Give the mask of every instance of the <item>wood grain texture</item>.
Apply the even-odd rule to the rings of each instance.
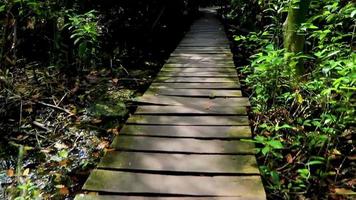
[[[222,177],[186,176],[163,175],[157,174],[132,173],[128,172],[123,172],[104,170],[94,170],[91,174],[84,186],[84,190],[108,192],[127,194],[128,193],[138,194],[143,193],[147,194],[180,195],[200,196],[235,197],[244,197],[244,199],[260,199],[265,196],[262,183],[259,176],[237,176],[233,177],[227,176]]]
[[[211,138],[226,139],[230,139],[251,138],[251,130],[249,126],[185,126],[163,125],[159,126],[155,125],[131,125],[127,124],[121,129],[120,134],[122,135],[145,136],[165,137],[169,137],[197,138],[207,139]]]

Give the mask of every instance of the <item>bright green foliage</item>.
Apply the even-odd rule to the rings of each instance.
[[[98,52],[99,45],[98,42],[98,38],[100,35],[100,28],[98,22],[98,13],[94,10],[89,11],[83,14],[68,14],[69,19],[69,23],[66,25],[71,33],[70,38],[74,40],[74,44],[77,48],[76,53],[82,61],[87,62],[93,61],[94,57]]]
[[[254,141],[258,144],[260,154],[261,166],[271,199],[294,199],[307,197],[317,199],[325,199],[333,191],[326,186],[331,184],[350,189],[344,182],[349,180],[351,174],[349,156],[353,155],[351,138],[355,130],[356,118],[355,108],[356,104],[356,55],[355,50],[356,8],[355,3],[337,0],[317,1],[311,1],[310,10],[305,22],[298,28],[297,33],[305,38],[305,51],[297,53],[287,52],[283,47],[283,23],[287,14],[288,2],[271,0],[258,2],[261,18],[259,22],[265,26],[258,31],[243,35],[239,34],[234,37],[238,52],[248,52],[251,56],[248,65],[244,67],[242,71],[247,78],[245,82],[251,92],[251,102],[257,133]],[[233,13],[240,13],[250,15],[251,11],[245,11],[243,7],[233,7]],[[305,71],[303,78],[298,76],[297,67],[301,62]],[[346,174],[339,174],[342,170]]]

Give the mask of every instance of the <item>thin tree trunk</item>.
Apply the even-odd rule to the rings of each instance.
[[[292,0],[291,4],[289,9],[287,18],[284,24],[284,47],[288,52],[292,52],[296,53],[303,52],[305,41],[305,36],[301,34],[298,34],[298,29],[300,28],[301,24],[305,22],[307,17],[310,4],[311,0]],[[296,72],[299,74],[303,74],[304,70],[304,68],[302,64],[298,64],[297,67]]]

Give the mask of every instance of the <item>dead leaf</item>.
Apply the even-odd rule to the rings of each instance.
[[[120,79],[115,78],[111,80],[113,81],[112,82],[115,84],[117,84],[119,80]]]
[[[112,152],[116,150],[113,148],[105,148],[104,151],[105,153],[110,152]]]
[[[91,154],[93,155],[92,156],[96,158],[98,158],[100,156],[99,152],[95,152]]]
[[[63,187],[59,189],[59,193],[62,195],[68,195],[69,193],[69,189],[68,188],[64,186],[65,187]]]
[[[14,176],[14,170],[13,169],[9,169],[8,171],[7,169],[7,176],[12,177]]]
[[[28,168],[26,168],[23,173],[23,176],[28,176],[30,171],[30,169]]]
[[[338,150],[337,149],[333,149],[333,153],[332,151],[333,155],[338,155],[338,156],[343,154]]]
[[[65,159],[59,162],[60,167],[61,166],[67,166],[69,161],[67,160],[69,159]]]
[[[112,128],[114,129],[108,129],[107,132],[110,133],[115,134],[113,135],[118,135],[119,133],[118,129],[116,128]]]
[[[66,149],[69,147],[67,145],[60,143],[56,142],[58,143],[55,143],[54,147],[57,149],[61,150],[62,149]]]
[[[41,149],[40,151],[43,153],[50,153],[51,150],[49,149]]]
[[[354,156],[348,156],[347,158],[350,160],[355,161],[356,159],[356,155],[352,155]]]
[[[100,143],[97,148],[99,149],[103,149],[109,146],[109,142],[108,141],[104,141]]]
[[[31,107],[26,108],[23,110],[27,113],[32,113],[33,111],[32,105]]]
[[[293,159],[294,160],[291,154],[287,154],[286,159],[289,164],[293,163]]]
[[[351,187],[352,187],[356,186],[356,179],[352,179],[348,181],[347,180],[347,185]]]
[[[100,119],[95,119],[91,120],[91,123],[94,124],[98,124],[102,122],[102,120]]]
[[[335,193],[339,195],[356,195],[356,192],[353,191],[349,189],[343,188],[335,188]]]

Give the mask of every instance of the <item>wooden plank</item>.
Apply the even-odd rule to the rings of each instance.
[[[249,121],[247,116],[165,116],[157,115],[159,116],[153,115],[133,115],[127,120],[127,124],[141,124],[164,125],[217,125],[215,126],[223,125],[221,126],[228,125],[249,125]]]
[[[103,169],[127,170],[134,171],[162,172],[173,174],[179,173],[180,174],[190,174],[223,175],[243,175],[250,174],[259,175],[259,171],[257,167],[256,159],[254,155],[215,155],[177,154],[155,153],[133,152],[125,152],[111,151],[106,154],[97,167]]]
[[[188,61],[190,62],[180,63],[166,63],[162,68],[162,69],[171,68],[198,68],[209,69],[213,69],[215,68],[225,70],[226,67],[228,71],[229,70],[233,70],[236,71],[236,69],[233,62],[216,63],[212,62],[206,62],[192,61]],[[200,69],[202,71],[206,71],[201,69]],[[225,69],[222,69],[223,68]]]
[[[136,111],[135,114],[141,115],[156,114],[180,115],[234,115],[247,115],[246,109],[245,107],[229,106],[223,106],[225,105],[219,106],[205,106],[205,107],[201,105],[185,106],[157,106],[150,105],[146,106],[139,106]]]
[[[180,43],[179,46],[188,46],[192,47],[190,46],[197,47],[202,47],[219,46],[223,46],[228,47],[229,45],[229,43],[225,42],[204,42],[204,41],[193,43],[193,41],[186,41],[188,42]]]
[[[236,69],[233,67],[220,67],[222,68],[216,67],[207,67],[202,69],[202,67],[189,67],[188,64],[185,68],[182,67],[166,66],[161,69],[161,72],[165,72],[180,73],[198,73],[207,72],[205,73],[211,72],[229,74],[237,74]],[[180,66],[182,66],[181,64]]]
[[[218,44],[216,43],[221,44],[229,44],[229,42],[225,39],[220,38],[216,38],[210,37],[212,38],[186,38],[182,40],[180,44],[199,44],[203,43]]]
[[[251,138],[252,136],[251,130],[249,126],[207,126],[209,125],[203,126],[183,126],[161,125],[160,126],[154,125],[131,125],[127,124],[120,130],[120,134],[127,135],[145,136],[166,137],[176,137],[195,138],[210,139],[208,138],[226,139],[231,138],[235,139],[242,138]]]
[[[111,147],[117,150],[129,151],[152,152],[180,153],[195,154],[217,154],[221,155],[226,154],[254,154],[254,144],[249,142],[244,142],[237,140],[212,140],[185,138],[169,138],[137,136],[122,136],[124,135],[115,137]]]
[[[93,170],[83,188],[88,191],[99,191],[120,194],[134,194],[169,195],[203,196],[236,197],[243,199],[252,199],[256,200],[265,199],[265,194],[261,180],[259,176],[218,176],[214,177],[198,176],[181,176],[169,175],[151,174],[137,173],[123,172],[104,170]]]
[[[151,86],[153,88],[168,88],[187,89],[238,89],[240,88],[240,84],[235,82],[232,82],[228,83],[152,83]]]
[[[216,72],[206,71],[200,70],[199,72],[191,73],[191,72],[189,73],[177,71],[162,71],[156,76],[175,77],[179,76],[182,77],[220,77],[218,78],[225,77],[238,78],[237,75],[237,73],[232,71],[224,73],[222,72]]]
[[[188,54],[221,54],[231,54],[231,53],[230,49],[226,48],[208,48],[210,47],[204,48],[205,47],[200,48],[188,47],[184,48],[183,46],[183,48],[179,48],[174,51],[173,54],[187,53]],[[212,56],[214,55],[210,55]]]
[[[201,105],[205,107],[214,106],[230,105],[231,106],[250,106],[250,104],[248,98],[217,98],[213,99],[207,98],[202,98],[180,97],[167,97],[161,96],[159,97],[147,95],[144,95],[144,96],[136,98],[133,102],[134,103],[146,103],[150,104],[167,105],[183,105],[188,106],[197,105]]]
[[[177,58],[181,57],[185,59],[187,58],[191,59],[208,58],[212,58],[217,59],[215,58],[224,59],[224,58],[228,59],[232,58],[232,54],[230,53],[225,53],[221,52],[219,53],[215,52],[211,52],[214,53],[213,55],[208,53],[191,53],[185,52],[177,53],[179,52],[174,52],[169,56],[176,58],[177,56]]]
[[[231,97],[242,97],[242,95],[241,90],[233,90],[213,89],[162,89],[150,88],[150,89],[146,91],[145,95],[166,96],[175,96],[196,97],[203,97],[212,98]]]
[[[162,197],[142,196],[135,196],[115,195],[104,195],[84,194],[80,194],[75,197],[75,200],[263,200],[261,199],[246,199],[246,197],[185,197],[187,196],[181,197]]]
[[[182,66],[187,67],[196,67],[200,65],[202,68],[205,64],[205,67],[218,67],[220,68],[224,66],[235,68],[234,63],[232,60],[228,60],[224,59],[220,60],[202,60],[204,59],[199,60],[195,60],[191,59],[192,60],[183,59],[171,58],[171,59],[167,61],[167,64],[174,64],[178,66],[174,66],[172,65],[172,67]]]
[[[208,83],[221,82],[219,83],[226,82],[236,82],[237,80],[238,79],[226,77],[222,78],[204,77],[167,77],[159,76],[161,77],[157,77],[153,82],[162,83],[162,82],[169,83],[177,83],[181,82],[186,83],[199,83],[203,82]]]
[[[179,57],[172,57],[166,62],[169,64],[179,64],[185,66],[183,65],[194,64],[206,64],[210,67],[216,66],[223,65],[227,65],[234,66],[234,63],[232,59],[220,58],[206,58],[194,59]]]

